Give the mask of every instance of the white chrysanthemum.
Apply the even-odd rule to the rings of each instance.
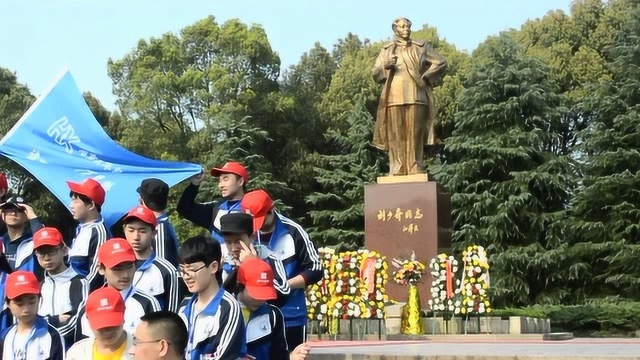
[[[485,295],[486,291],[484,289],[480,289],[479,292],[479,293],[481,296]]]
[[[322,304],[320,307],[320,313],[324,313],[323,314],[327,313],[328,308],[327,304]]]
[[[335,264],[336,270],[342,270],[343,267],[341,263],[337,263],[336,266]]]
[[[378,301],[382,301],[383,299],[383,294],[379,292],[378,293],[376,296],[376,300]]]
[[[318,314],[317,316],[317,320],[322,320],[323,318],[323,314]]]
[[[382,263],[380,262],[376,262],[375,267],[377,269],[383,268],[382,267]]]
[[[433,305],[433,299],[429,299],[428,301],[428,305],[431,306]]]
[[[356,292],[356,287],[352,287],[354,286],[350,287],[350,293],[352,294]]]
[[[355,286],[356,280],[357,279],[351,278],[353,279],[349,279],[349,285],[353,286],[354,284]]]

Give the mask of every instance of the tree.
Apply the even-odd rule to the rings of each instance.
[[[384,155],[372,146],[371,141],[373,134],[373,119],[366,109],[364,99],[358,99],[355,108],[349,113],[347,118],[348,130],[345,135],[335,130],[328,132],[326,136],[329,143],[333,144],[332,148],[341,148],[338,154],[322,155],[320,164],[315,169],[316,178],[322,190],[307,196],[307,200],[312,206],[310,213],[314,226],[308,230],[316,243],[327,245],[334,245],[339,243],[364,245],[364,185],[375,182],[376,177],[383,172],[381,166],[384,160]]]
[[[453,242],[458,252],[472,244],[484,245],[492,256],[496,303],[508,305],[525,305],[564,295],[556,288],[547,287],[547,283],[558,279],[554,269],[561,265],[559,247],[562,240],[552,226],[563,214],[575,183],[574,166],[568,157],[555,154],[550,148],[557,139],[559,131],[557,119],[562,115],[561,98],[557,95],[555,85],[549,78],[549,68],[539,59],[526,54],[525,50],[509,33],[487,39],[474,53],[471,66],[464,78],[463,84],[465,88],[458,99],[458,112],[455,117],[455,129],[452,136],[445,141],[446,163],[433,167],[432,175],[452,193],[454,223]]]
[[[637,190],[640,186],[640,138],[637,133],[640,128],[640,91],[640,71],[637,66],[637,60],[640,56],[640,11],[636,6],[629,9],[627,21],[621,25],[607,58],[614,59],[607,65],[612,78],[590,87],[581,106],[585,112],[592,114],[592,124],[581,133],[584,140],[581,147],[584,161],[584,177],[581,188],[574,197],[572,211],[574,218],[572,234],[574,260],[584,271],[587,278],[584,297],[611,295],[639,299],[640,295],[640,267],[635,257],[640,251],[640,194]]]

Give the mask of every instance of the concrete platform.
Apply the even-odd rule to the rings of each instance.
[[[576,339],[564,341],[547,341],[536,339],[501,339],[491,340],[479,337],[467,336],[467,339],[459,338],[448,340],[441,339],[412,341],[363,341],[359,342],[339,341],[326,341],[312,342],[311,360],[326,360],[330,359],[343,360],[416,360],[420,359],[439,360],[587,360],[640,360],[640,339]]]

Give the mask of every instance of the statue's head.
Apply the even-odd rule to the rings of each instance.
[[[405,40],[409,39],[411,35],[411,25],[412,25],[411,21],[403,17],[395,19],[392,25],[392,29],[394,32],[395,36]]]

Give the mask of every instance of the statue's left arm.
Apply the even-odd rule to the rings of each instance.
[[[422,58],[424,66],[426,67],[426,71],[422,74],[422,78],[431,86],[441,77],[446,69],[447,65],[446,59],[440,54],[429,46],[425,44]]]

